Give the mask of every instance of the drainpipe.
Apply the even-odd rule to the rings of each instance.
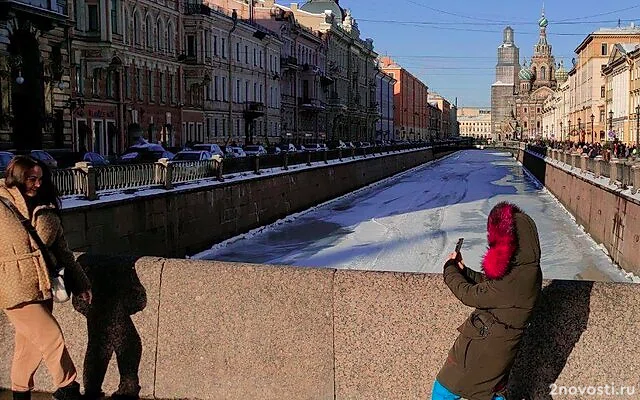
[[[233,112],[233,101],[232,68],[232,34],[235,30],[237,26],[237,12],[234,8],[231,18],[233,23],[232,27],[229,32],[228,37],[228,100],[229,104],[228,117],[228,125],[227,123],[228,135],[226,145],[230,142],[233,135],[233,122],[232,118]]]

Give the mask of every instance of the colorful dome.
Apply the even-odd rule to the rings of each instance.
[[[538,20],[539,27],[540,26],[542,28],[546,28],[548,25],[548,21],[544,15]]]
[[[561,83],[565,82],[568,78],[568,73],[564,67],[563,63],[561,62],[558,67],[555,73],[555,78],[557,82]]]
[[[533,74],[531,70],[525,66],[520,70],[520,71],[518,75],[521,80],[529,81],[533,78]]]

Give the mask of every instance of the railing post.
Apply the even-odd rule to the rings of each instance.
[[[323,158],[324,164],[328,164],[328,159],[327,152],[326,148],[324,149],[323,150]]]
[[[288,152],[284,152],[283,169],[284,170],[288,170]]]
[[[311,152],[308,150],[306,151],[307,155],[307,164],[305,165],[310,166],[311,166]]]
[[[338,151],[338,155],[339,157],[338,156],[340,163],[342,160],[342,148],[339,148]]]
[[[602,163],[603,157],[601,156],[596,156],[594,159],[594,174],[597,178],[598,177],[602,176]]]
[[[632,181],[632,194],[636,194],[640,188],[640,164],[635,164],[631,167]]]
[[[587,170],[587,159],[589,158],[588,155],[583,153],[580,160],[580,170],[581,168],[582,172],[586,172]]]
[[[84,194],[90,201],[98,199],[97,192],[97,179],[96,175],[95,170],[90,163],[86,162],[77,162],[74,168],[82,171],[82,176],[86,181],[85,192]]]
[[[257,154],[255,155],[254,164],[254,174],[259,175],[260,173],[260,163],[259,158],[261,157]]]
[[[609,174],[610,179],[609,183],[611,184],[615,184],[616,182],[622,178],[618,176],[618,171],[617,167],[619,163],[618,159],[613,159],[609,162],[610,168]]]
[[[173,172],[173,166],[167,158],[161,158],[155,163],[156,169],[156,180],[162,185],[165,190],[169,190],[173,188],[172,180]],[[162,173],[164,170],[164,178]]]
[[[355,159],[355,148],[353,147],[351,147],[351,155],[352,159]]]
[[[223,173],[223,160],[217,160],[217,180],[221,182],[225,181],[224,180]]]

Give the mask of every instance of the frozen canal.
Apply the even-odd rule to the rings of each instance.
[[[463,255],[467,265],[477,270],[486,248],[486,221],[488,213],[496,203],[505,200],[515,203],[531,216],[537,224],[541,241],[544,278],[629,281],[591,238],[577,226],[565,209],[543,188],[523,172],[522,167],[506,152],[468,150],[420,167],[350,195],[346,196],[254,232],[231,239],[195,256],[199,258],[267,264],[282,264],[306,267],[325,267],[350,269],[414,272],[441,272],[444,260],[453,249],[458,238],[464,237]]]

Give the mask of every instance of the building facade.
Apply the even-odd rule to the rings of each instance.
[[[438,106],[436,107],[441,111],[441,115],[439,119],[440,123],[437,135],[431,139],[446,139],[452,137],[452,126],[451,111],[452,107],[449,101],[440,95],[436,93],[429,93],[428,97],[428,101]]]
[[[379,117],[376,101],[376,62],[378,55],[374,50],[373,39],[361,39],[357,22],[349,10],[341,8],[336,0],[310,0],[300,7],[295,3],[291,4],[290,9],[300,24],[324,35],[327,45],[327,55],[326,76],[328,84],[325,88],[327,92],[327,138],[331,140],[358,141],[374,141],[376,133],[376,123]]]
[[[572,122],[571,126],[576,128],[578,119],[581,126],[578,130],[580,135],[573,134],[572,140],[591,141],[590,128],[590,117],[594,114],[594,140],[599,141],[613,140],[617,137],[617,133],[611,132],[608,125],[610,108],[606,106],[607,88],[601,68],[610,62],[610,57],[616,44],[631,44],[640,42],[640,29],[633,24],[629,26],[621,26],[613,28],[602,28],[588,35],[575,50],[577,56],[574,64],[575,77],[571,82],[570,88],[572,101],[569,113],[566,117],[566,123]],[[616,132],[621,132],[628,116],[618,109],[617,115],[613,117]],[[585,121],[589,122],[586,126],[582,125]]]
[[[73,38],[71,98],[78,107],[72,110],[72,121],[74,150],[82,152],[92,151],[106,155],[119,154],[140,135],[153,142],[163,141],[167,145],[178,145],[183,132],[179,123],[189,121],[193,131],[202,134],[202,114],[188,115],[192,102],[185,102],[183,80],[185,68],[178,58],[182,52],[181,28],[183,24],[182,10],[177,7],[163,7],[155,2],[142,0],[138,2],[123,0],[92,2],[77,0],[75,4],[76,21],[73,30]]]
[[[395,110],[394,114],[395,128],[395,136],[400,140],[424,140],[428,138],[428,109],[427,105],[428,97],[428,87],[421,81],[400,65],[388,57],[382,57],[380,61],[380,66],[381,70],[395,79],[396,81],[394,88],[394,100]]]
[[[638,67],[637,63],[640,53],[640,43],[626,43],[622,44],[615,44],[612,48],[608,63],[602,67],[602,71],[606,91],[605,96],[606,108],[609,112],[609,121],[608,132],[610,132],[610,139],[616,139],[626,143],[635,143],[638,118],[636,107],[638,103]]]
[[[0,149],[12,149],[25,150],[43,148],[61,148],[70,147],[72,143],[71,124],[71,110],[76,106],[69,99],[71,32],[72,3],[64,0],[48,2],[14,0],[0,3]]]
[[[427,105],[428,109],[429,122],[428,123],[428,136],[429,142],[440,138],[441,136],[442,122],[443,114],[438,102],[432,101],[428,101]]]
[[[392,76],[380,70],[376,75],[376,101],[378,109],[379,118],[376,124],[376,140],[381,140],[388,141],[395,140],[394,108],[394,88],[397,82]]]
[[[479,140],[492,140],[492,129],[491,109],[487,108],[462,107],[458,109],[457,120],[459,124],[459,136],[464,137],[470,137]]]
[[[498,48],[497,54],[496,79],[491,88],[491,102],[492,134],[494,140],[502,140],[512,138],[516,130],[515,107],[515,95],[517,91],[518,81],[518,75],[520,71],[519,56],[519,48],[515,45],[514,32],[511,27],[506,27],[503,32],[503,42]]]

